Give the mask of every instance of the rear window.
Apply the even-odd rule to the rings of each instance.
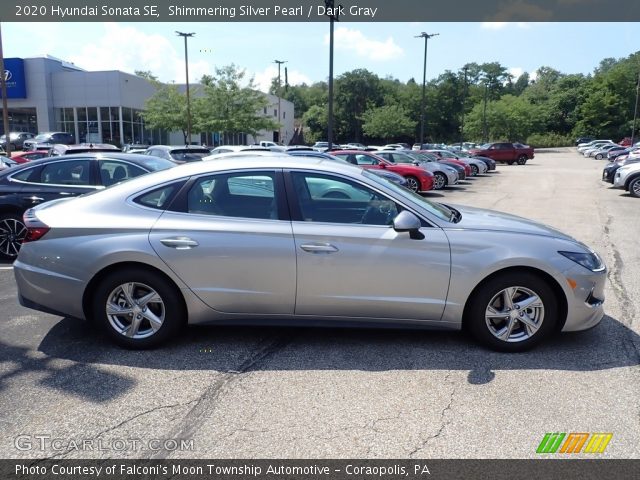
[[[175,167],[175,163],[163,158],[151,156],[144,155],[140,155],[140,157],[136,159],[136,163],[142,164],[147,169],[151,171],[157,171]]]
[[[180,150],[172,150],[170,153],[171,157],[176,161],[189,162],[202,160],[202,158],[211,154],[208,149],[184,149]]]
[[[177,189],[177,185],[173,184],[156,189],[137,198],[134,201],[139,204],[147,207],[159,209],[165,209],[168,205],[169,201],[174,193]]]

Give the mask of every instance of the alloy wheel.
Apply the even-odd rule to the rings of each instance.
[[[485,310],[485,323],[490,333],[499,340],[506,342],[521,342],[529,339],[535,335],[543,324],[545,311],[544,305],[539,295],[531,289],[520,286],[512,286],[499,291],[489,302]]]
[[[438,172],[434,174],[434,189],[438,190],[443,189],[446,185],[446,180],[443,174],[442,174]]]
[[[17,257],[22,242],[26,235],[27,231],[26,227],[23,222],[12,216],[8,216],[0,218],[0,255],[10,258],[13,258]]]
[[[161,328],[164,321],[166,311],[164,302],[158,293],[152,288],[145,284],[136,282],[128,282],[118,286],[109,294],[106,304],[106,314],[111,326],[117,332],[126,337],[134,339],[142,339],[152,336]]]
[[[419,185],[418,180],[412,177],[408,177],[406,178],[407,182],[407,188],[415,192],[419,192]]]

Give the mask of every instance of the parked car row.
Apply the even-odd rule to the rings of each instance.
[[[640,198],[640,147],[629,148],[627,153],[621,154],[615,157],[603,168],[602,177],[603,181],[613,184],[614,187],[628,191],[632,197]]]

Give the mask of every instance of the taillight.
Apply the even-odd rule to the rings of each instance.
[[[36,217],[35,213],[33,209],[29,209],[24,213],[23,217],[23,221],[27,230],[27,231],[22,241],[23,243],[36,241],[43,237],[50,229],[50,227]]]
[[[36,241],[43,237],[50,229],[49,227],[27,227],[27,232],[23,240],[23,243]]]

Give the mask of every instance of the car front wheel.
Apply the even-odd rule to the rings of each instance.
[[[440,172],[435,172],[434,175],[434,189],[436,190],[440,190],[446,187],[447,183],[447,180],[444,174]]]
[[[465,311],[465,325],[481,344],[495,350],[509,352],[518,352],[527,350],[538,344],[553,332],[558,321],[558,301],[551,287],[540,277],[528,272],[510,272],[493,278],[482,285],[475,291]]]
[[[18,215],[10,214],[2,214],[0,217],[0,258],[11,260],[16,258],[20,249],[22,242],[25,237],[27,230],[25,225],[22,220]]]
[[[472,176],[477,176],[479,172],[477,165],[473,164],[472,163],[471,168]]]
[[[99,284],[94,295],[93,314],[95,319],[115,343],[126,348],[141,349],[155,347],[178,333],[185,322],[185,311],[183,300],[174,286],[157,273],[129,268],[109,274]]]

